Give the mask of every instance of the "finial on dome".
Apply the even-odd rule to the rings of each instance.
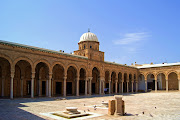
[[[90,28],[88,28],[88,32],[90,32]]]

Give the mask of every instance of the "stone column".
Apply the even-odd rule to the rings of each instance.
[[[136,81],[136,92],[138,92],[138,81]]]
[[[34,98],[34,84],[35,72],[32,72],[31,77],[31,98]]]
[[[79,77],[77,77],[76,82],[76,96],[79,96]]]
[[[121,84],[122,88],[121,86],[122,90],[122,94],[123,92],[123,82],[122,80],[122,86]]]
[[[49,92],[48,87],[48,82],[50,81],[46,80],[46,95],[48,98],[48,90]]]
[[[64,97],[66,97],[66,83],[67,77],[64,77],[64,86],[63,89],[64,87],[63,92]]]
[[[13,99],[13,83],[14,75],[14,71],[11,71],[11,79],[10,92],[10,99]]]
[[[101,78],[99,81],[99,93],[101,96],[102,91],[101,93]]]
[[[132,81],[132,94],[133,92],[134,87],[133,89],[134,85],[133,87],[134,84],[134,81]]]
[[[104,94],[104,89],[105,85],[104,87],[105,83],[104,85],[105,81],[104,79],[102,82],[102,88],[103,86],[102,90],[103,89],[102,93],[104,96],[105,92]]]
[[[145,92],[147,92],[147,80],[145,80]]]
[[[166,80],[166,90],[168,93],[168,80]]]
[[[155,81],[155,92],[157,92],[157,78]]]
[[[85,94],[87,97],[87,86],[88,78],[86,78],[85,83]]]
[[[109,80],[109,94],[111,94],[111,80]]]
[[[52,73],[49,73],[49,97],[51,97],[51,85],[52,77]]]
[[[89,95],[93,94],[92,93],[91,86],[92,82],[91,84],[93,78],[91,77],[89,77]]]
[[[119,80],[115,80],[115,92],[117,95],[117,87],[118,83],[117,85],[118,81]]]
[[[6,77],[2,76],[2,83],[1,90],[2,94],[1,92],[2,97],[4,97],[4,84],[5,78]]]
[[[128,86],[129,82],[128,80],[127,83],[127,94],[129,91],[129,84]]]
[[[178,81],[179,85],[178,83],[179,92],[180,90],[180,78]]]
[[[23,97],[23,85],[24,87],[23,83],[24,77],[21,77],[21,97]]]

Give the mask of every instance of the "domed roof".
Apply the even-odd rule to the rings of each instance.
[[[78,42],[89,41],[94,41],[98,42],[98,38],[97,37],[94,33],[88,32],[86,33],[85,33],[80,37],[80,41]]]

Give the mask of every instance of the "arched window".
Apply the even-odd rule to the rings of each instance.
[[[92,46],[89,47],[92,48]]]
[[[86,47],[84,43],[84,45],[84,50]]]

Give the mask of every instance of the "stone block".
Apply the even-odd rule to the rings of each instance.
[[[114,96],[115,98],[115,115],[123,116],[121,115],[123,115],[122,104],[123,104],[122,101],[122,96],[120,95],[116,95]]]
[[[115,109],[115,100],[109,100],[108,115],[114,115]]]
[[[122,113],[124,116],[125,112],[125,103],[122,99]]]

